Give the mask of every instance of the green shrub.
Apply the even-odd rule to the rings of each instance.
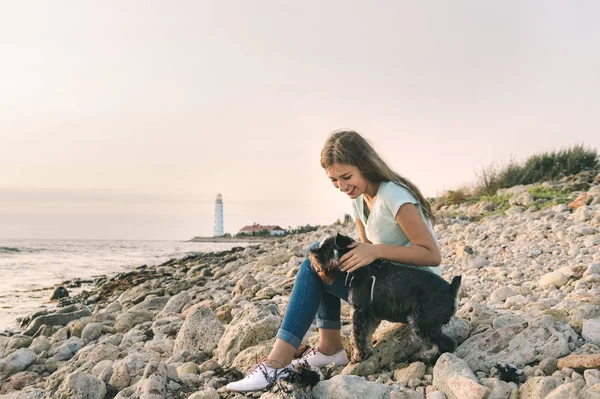
[[[498,189],[512,187],[518,185],[524,185],[556,179],[566,176],[573,175],[585,170],[594,169],[600,167],[600,162],[597,151],[593,149],[587,149],[582,145],[577,145],[566,149],[538,154],[531,156],[521,165],[512,160],[500,169],[493,164],[476,173],[477,179],[474,192],[478,195],[494,195]]]

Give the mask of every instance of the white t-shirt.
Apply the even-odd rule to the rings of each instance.
[[[437,244],[437,237],[434,231],[431,223],[424,215],[419,203],[414,197],[406,188],[389,181],[385,181],[380,183],[373,205],[368,218],[365,217],[364,207],[366,206],[362,195],[352,200],[353,215],[355,219],[361,220],[365,228],[367,238],[374,244],[383,244],[403,246],[409,246],[413,244],[410,241],[395,219],[398,211],[402,205],[408,202],[416,205]],[[400,264],[400,265],[429,271],[441,276],[441,269],[439,266],[433,267],[427,267],[407,265]]]

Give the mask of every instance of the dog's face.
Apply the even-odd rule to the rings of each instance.
[[[339,271],[340,263],[340,257],[350,250],[346,247],[355,241],[352,238],[341,234],[338,234],[334,236],[330,236],[323,240],[319,246],[311,249],[308,255],[312,266],[324,283],[331,285],[335,280],[335,274]]]

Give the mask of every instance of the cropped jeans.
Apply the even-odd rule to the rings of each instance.
[[[301,264],[298,271],[282,324],[276,336],[298,348],[303,338],[316,316],[316,326],[319,328],[341,330],[341,320],[340,316],[341,306],[340,299],[348,301],[348,291],[345,285],[346,272],[338,272],[335,281],[332,285],[328,285],[323,282],[313,268],[309,259],[307,257]],[[311,245],[309,249],[320,244],[316,243]]]

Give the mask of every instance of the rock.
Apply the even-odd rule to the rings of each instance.
[[[97,344],[93,349],[78,354],[79,360],[85,360],[92,364],[98,363],[104,360],[110,360],[114,361],[118,359],[120,354],[120,349],[116,345],[108,343]]]
[[[510,384],[504,381],[502,381],[496,378],[481,378],[480,381],[482,385],[487,387],[490,391],[488,399],[492,399],[496,398],[501,399],[505,399],[509,398],[512,390]]]
[[[479,384],[475,376],[468,366],[466,362],[454,355],[449,353],[445,353],[440,356],[435,365],[433,371],[433,386],[445,394],[450,399],[486,399],[489,393],[489,388]]]
[[[139,311],[126,311],[117,315],[114,328],[119,332],[126,332],[128,331],[137,325],[152,320],[154,316],[152,312],[148,311],[141,310]]]
[[[463,319],[456,317],[452,317],[448,323],[442,327],[442,332],[448,335],[453,338],[456,344],[459,345],[467,339],[470,333],[471,327],[467,321]]]
[[[600,319],[593,319],[591,320],[585,320],[583,323],[582,333],[582,337],[588,341],[597,345],[600,345]]]
[[[467,302],[457,311],[456,316],[457,317],[464,319],[468,321],[470,325],[472,330],[482,325],[490,325],[491,327],[492,322],[497,316],[496,312],[476,302]]]
[[[32,338],[26,335],[14,334],[7,342],[5,347],[6,351],[11,352],[17,349],[29,347],[33,340]]]
[[[391,399],[422,399],[423,395],[411,389],[405,388],[399,388],[401,389],[391,391],[389,397]]]
[[[600,384],[600,370],[594,369],[589,369],[584,371],[584,377],[587,386],[591,386],[596,384]]]
[[[558,364],[557,365],[559,369],[567,367],[573,369],[577,371],[582,371],[586,369],[596,369],[600,368],[600,354],[585,354],[581,355],[577,354],[571,354],[558,360]]]
[[[516,197],[512,197],[509,201],[510,204],[513,205],[527,206],[534,203],[534,197],[528,192],[523,192]]]
[[[63,286],[58,286],[60,287],[55,288],[53,292],[50,297],[50,300],[57,300],[62,298],[69,297],[69,293],[67,289]]]
[[[4,399],[43,399],[46,397],[46,393],[44,389],[34,388],[27,388],[21,391],[13,391],[6,394],[1,397]]]
[[[199,369],[197,364],[192,362],[187,362],[177,367],[177,373],[179,377],[180,377],[186,374],[197,374]]]
[[[338,375],[328,380],[322,381],[315,385],[313,389],[313,396],[316,398],[341,399],[379,399],[390,398],[390,394],[391,388],[386,385],[368,381],[362,377],[351,375]]]
[[[30,349],[22,348],[14,352],[10,355],[0,361],[0,381],[1,381],[12,375],[16,373],[24,370],[36,361],[38,357],[35,352]]]
[[[97,378],[101,380],[107,384],[112,376],[113,370],[112,365],[113,367],[113,361],[109,360],[103,360],[98,363],[94,365],[91,371],[92,375]]]
[[[166,317],[172,313],[179,314],[182,310],[185,305],[190,301],[190,297],[187,291],[183,291],[174,296],[171,297],[161,311],[157,314],[156,319]]]
[[[472,269],[480,269],[486,266],[490,263],[487,259],[480,257],[473,259],[467,259],[465,262],[465,267],[467,270]]]
[[[60,387],[53,397],[57,399],[104,399],[106,394],[106,387],[105,383],[92,375],[88,373],[76,372],[69,375]]]
[[[242,294],[248,289],[259,283],[257,281],[251,274],[247,274],[237,282],[232,292],[232,296],[235,296],[237,294]]]
[[[551,391],[548,395],[543,398],[545,399],[560,399],[575,398],[579,398],[580,387],[578,387],[576,383],[568,383],[559,386],[555,389]]]
[[[113,367],[113,372],[108,384],[119,391],[131,386],[130,385],[132,378],[137,375],[137,372],[143,369],[145,364],[144,360],[139,356],[135,354],[131,354],[119,361],[117,361]]]
[[[407,367],[394,370],[394,379],[398,382],[405,384],[408,384],[409,380],[414,379],[421,379],[424,377],[426,368],[425,364],[422,362],[414,362]]]
[[[82,332],[81,333],[81,337],[85,342],[89,342],[94,341],[100,337],[102,333],[103,325],[104,324],[98,323],[89,323],[84,327]]]
[[[577,199],[568,204],[568,208],[572,211],[573,211],[582,207],[584,207],[590,203],[593,199],[594,198],[590,195],[586,193],[579,195]]]
[[[489,298],[490,302],[503,302],[505,301],[507,297],[515,295],[514,291],[509,287],[499,287],[492,292]]]
[[[50,342],[46,337],[40,336],[35,338],[29,346],[29,349],[33,350],[37,355],[38,355],[44,351],[46,351],[51,347],[51,343]]]
[[[157,340],[166,338],[170,337],[171,338],[176,337],[182,326],[184,322],[180,317],[176,316],[170,316],[168,317],[158,318],[152,325],[152,331],[154,334],[154,339]]]
[[[551,272],[544,274],[539,281],[539,285],[544,288],[552,286],[559,287],[563,286],[567,283],[568,279],[565,275],[557,271]]]
[[[342,370],[342,374],[350,374],[364,376],[377,373],[381,368],[388,367],[390,363],[396,363],[405,362],[421,350],[423,344],[421,340],[416,338],[411,329],[407,324],[397,323],[382,322],[378,329],[373,333],[372,340],[374,344],[373,354],[368,358],[359,363],[350,363]]]
[[[540,399],[544,398],[552,391],[563,383],[562,379],[554,377],[532,377],[520,387],[519,392],[519,399]]]
[[[195,309],[192,313],[188,315],[177,335],[175,342],[174,351],[187,350],[193,352],[198,351],[210,354],[217,346],[221,337],[225,331],[225,327],[218,321],[215,315],[210,308],[202,306]]]
[[[145,369],[141,380],[138,382],[136,390],[132,398],[149,399],[163,399],[166,397],[167,383],[167,367],[165,363],[149,362]]]
[[[168,302],[170,298],[166,296],[159,296],[157,297],[152,297],[144,299],[143,301],[127,309],[128,311],[133,312],[143,311],[152,313],[153,315],[157,315],[165,306]]]
[[[216,353],[219,363],[224,366],[229,367],[235,358],[242,350],[254,345],[261,341],[272,338],[277,332],[281,323],[281,318],[276,304],[266,304],[258,302],[251,304],[247,304],[243,306],[240,312],[236,314],[231,322],[226,328],[218,343],[218,347]]]
[[[539,368],[543,371],[546,376],[552,375],[558,368],[557,365],[558,360],[554,358],[547,358],[542,360],[539,364]]]
[[[569,345],[577,339],[576,333],[567,325],[554,322],[550,316],[543,316],[524,324],[513,324],[494,330],[473,335],[457,348],[455,354],[466,361],[472,370],[488,372],[493,364],[500,363],[510,363],[520,367],[549,357],[556,358],[562,357],[571,352]]]
[[[196,392],[189,396],[188,399],[219,399],[220,397],[217,391],[213,388],[211,388],[198,392]]]
[[[0,390],[0,394],[3,394],[10,390],[21,390],[25,387],[32,385],[41,380],[40,376],[37,372],[29,371],[22,371],[11,376],[7,383],[3,384]],[[42,366],[40,372],[44,372],[45,371]],[[31,370],[32,366],[28,369]]]
[[[54,359],[60,361],[71,359],[85,344],[83,340],[77,337],[72,337],[65,341],[57,343],[56,346],[52,346],[48,352],[49,355]]]
[[[68,312],[64,311],[77,308],[65,308],[60,311],[53,313],[39,316],[31,320],[23,334],[31,336],[37,332],[42,325],[52,326],[65,325],[71,321],[79,319],[84,317],[91,316],[90,310],[85,306],[79,309]]]
[[[159,296],[164,295],[164,287],[160,287],[160,279],[150,280],[146,282],[128,289],[119,296],[117,300],[125,309],[127,306],[134,305],[141,302],[145,299],[152,294]]]
[[[522,318],[516,315],[512,314],[504,314],[494,319],[492,323],[492,327],[497,330],[506,326],[515,325],[523,325],[527,322]]]

